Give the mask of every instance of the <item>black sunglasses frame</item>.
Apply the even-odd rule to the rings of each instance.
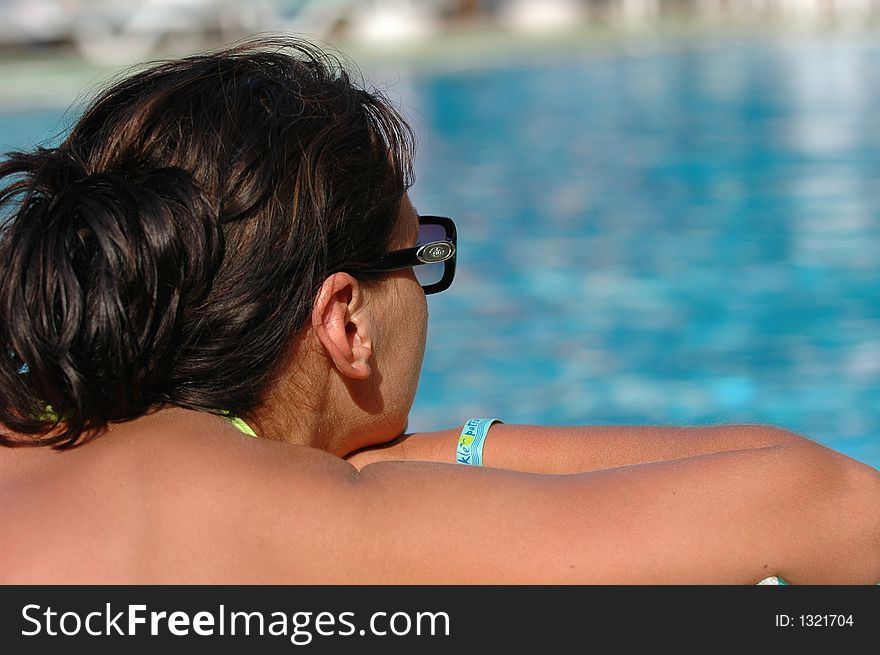
[[[429,285],[422,285],[425,294],[428,295],[446,290],[450,287],[454,278],[457,254],[457,232],[455,224],[451,218],[439,216],[424,215],[419,217],[419,225],[438,225],[444,228],[445,234],[445,240],[432,242],[409,248],[389,252],[382,256],[375,266],[371,266],[367,272],[389,272],[427,264],[435,264],[442,263],[444,267],[443,277],[437,282]]]

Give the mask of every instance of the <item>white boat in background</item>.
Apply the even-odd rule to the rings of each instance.
[[[438,30],[438,9],[450,4],[447,0],[279,0],[268,3],[269,8],[263,15],[263,31],[306,34],[325,39],[338,36],[357,42],[372,45],[382,45],[431,36]]]
[[[69,40],[72,15],[68,4],[60,0],[0,0],[0,45],[28,45],[53,43]]]
[[[433,36],[440,31],[436,8],[439,3],[433,3],[415,0],[375,0],[359,3],[351,15],[351,22],[346,34],[352,41],[375,46],[385,46],[422,39]]]
[[[576,0],[513,0],[500,5],[498,9],[498,17],[500,24],[512,31],[520,33],[542,33],[575,27],[583,22],[587,12],[587,4]]]

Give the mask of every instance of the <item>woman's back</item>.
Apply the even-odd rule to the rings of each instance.
[[[321,565],[314,551],[330,518],[322,515],[322,503],[331,500],[320,492],[320,484],[333,476],[332,456],[318,450],[246,437],[214,416],[182,410],[169,410],[133,422],[112,426],[106,435],[74,450],[60,452],[42,448],[0,448],[0,494],[6,501],[0,507],[0,521],[7,533],[0,561],[0,583],[236,582],[271,582],[260,574],[262,521],[279,520],[265,501],[258,481],[271,469],[284,469],[289,476],[289,498],[301,498],[301,504],[286,503],[284,521],[303,526],[303,541],[290,540],[287,557],[301,569],[303,582],[314,577],[312,567]]]
[[[749,583],[774,572],[797,581],[870,581],[878,564],[878,553],[866,549],[877,523],[860,524],[877,503],[878,475],[805,440],[567,475],[546,475],[427,462],[378,462],[360,470],[319,449],[247,437],[215,415],[171,408],[112,428],[102,437],[67,452],[23,448],[0,450],[0,492],[7,501],[0,510],[0,523],[10,528],[0,560],[0,581],[7,583],[606,583],[723,581]],[[839,513],[845,501],[852,518],[838,520],[836,533],[810,529],[829,512]]]

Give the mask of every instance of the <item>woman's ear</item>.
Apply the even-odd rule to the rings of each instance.
[[[319,342],[338,370],[343,376],[358,380],[368,379],[371,374],[370,359],[372,355],[372,345],[366,313],[361,311],[363,303],[363,291],[358,281],[347,273],[335,273],[324,281],[317,295],[312,314],[312,328]],[[355,319],[359,315],[363,315],[363,319]]]

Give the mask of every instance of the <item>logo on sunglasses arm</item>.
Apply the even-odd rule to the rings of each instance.
[[[447,242],[434,242],[423,246],[417,253],[417,258],[424,263],[439,263],[448,260],[454,254],[454,250],[452,244]]]

